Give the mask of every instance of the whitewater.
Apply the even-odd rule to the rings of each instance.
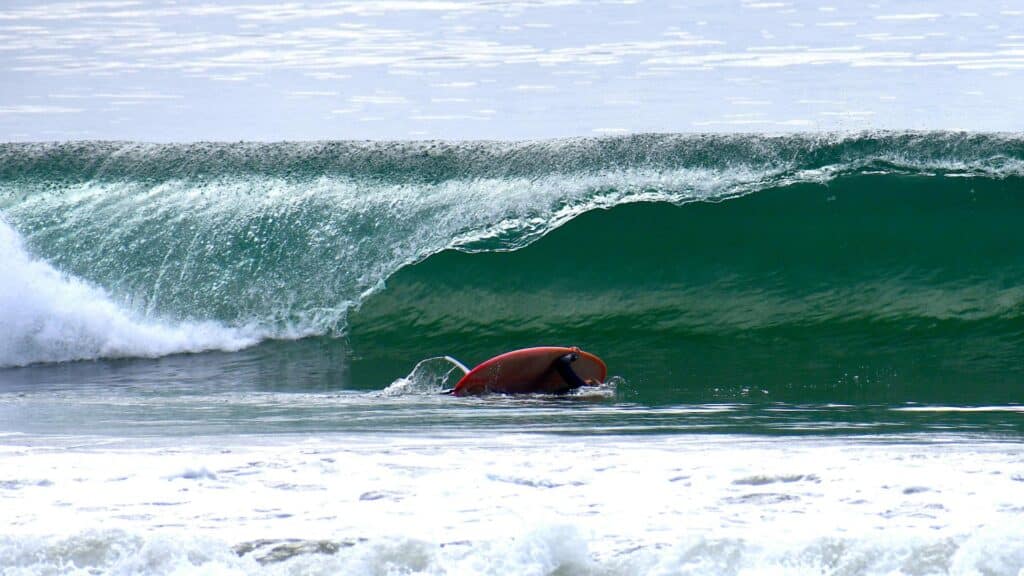
[[[355,436],[275,437],[228,442],[220,438],[179,443],[154,438],[130,443],[55,443],[30,449],[8,438],[4,458],[18,462],[18,477],[4,484],[7,535],[0,537],[0,553],[7,573],[430,574],[893,574],[1017,574],[1024,562],[1017,501],[1022,475],[1019,444],[936,436],[929,439],[787,439],[717,436],[593,437],[509,434],[479,438],[431,433],[428,437]],[[48,535],[22,535],[40,524],[60,528]],[[84,497],[69,497],[67,482]]]

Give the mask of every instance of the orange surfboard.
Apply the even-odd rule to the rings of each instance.
[[[560,393],[569,390],[569,385],[558,372],[555,362],[564,355],[574,353],[578,355],[578,359],[570,365],[573,370],[586,385],[597,385],[605,380],[607,369],[603,361],[594,355],[575,348],[561,347],[534,347],[505,353],[479,364],[458,381],[452,392],[456,397],[488,393],[514,394],[525,393]]]

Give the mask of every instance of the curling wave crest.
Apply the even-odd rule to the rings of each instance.
[[[830,182],[842,177],[874,174],[999,179],[1024,175],[1024,141],[1016,135],[884,132],[847,135],[654,135],[527,142],[327,142],[260,144],[151,144],[96,142],[0,145],[0,214],[5,218],[2,263],[13,272],[2,279],[7,318],[1,363],[6,365],[112,356],[148,356],[213,348],[234,349],[263,339],[346,334],[350,315],[397,273],[449,248],[465,252],[498,252],[521,249],[582,214],[634,203],[719,201],[780,186]]]

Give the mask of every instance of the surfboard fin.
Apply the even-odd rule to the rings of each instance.
[[[438,358],[443,359],[447,361],[455,367],[451,370],[457,369],[462,371],[463,375],[467,374],[470,370],[462,363],[453,357],[446,355]],[[439,394],[444,395],[450,395],[454,393],[454,387],[446,390],[441,391]]]
[[[465,365],[456,359],[451,356],[446,355],[441,357],[449,362],[462,371],[465,376],[470,370]]]

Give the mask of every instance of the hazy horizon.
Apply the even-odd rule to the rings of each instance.
[[[192,2],[117,0],[79,3],[14,1],[0,10],[0,141],[127,140],[160,142],[322,140],[493,139],[504,140],[659,132],[779,132],[895,130],[1019,131],[1024,128],[1024,97],[1019,89],[1024,60],[1024,11],[1000,2],[977,3],[968,10],[955,3],[752,2],[702,3],[681,7],[665,2],[398,2]]]

